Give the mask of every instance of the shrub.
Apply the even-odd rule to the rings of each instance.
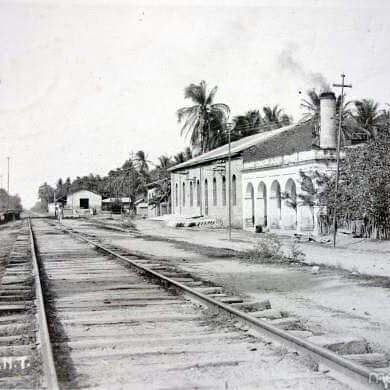
[[[304,261],[306,257],[305,253],[302,251],[300,246],[295,242],[293,242],[290,246],[286,257],[291,261],[293,262],[297,262]]]
[[[258,241],[253,249],[248,251],[247,254],[251,260],[258,262],[267,261],[280,260],[283,256],[281,250],[281,243],[277,235],[273,233],[265,233],[263,237]]]

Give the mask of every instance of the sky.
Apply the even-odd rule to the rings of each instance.
[[[45,181],[54,186],[58,178],[82,176],[91,173],[103,175],[124,163],[131,151],[143,149],[154,162],[161,154],[174,155],[188,145],[188,140],[180,136],[180,126],[177,121],[176,109],[192,104],[184,98],[184,86],[205,80],[210,88],[218,86],[215,101],[229,104],[232,116],[268,105],[278,104],[297,121],[302,113],[299,102],[308,88],[324,88],[325,84],[340,82],[340,73],[346,73],[346,81],[354,86],[348,93],[348,99],[371,98],[383,104],[390,101],[390,23],[390,9],[386,1],[313,0],[287,1],[225,1],[221,0],[163,1],[91,1],[36,1],[0,0],[0,187],[7,185],[7,157],[10,156],[10,192],[19,194],[25,207],[31,207],[37,199],[38,186]]]

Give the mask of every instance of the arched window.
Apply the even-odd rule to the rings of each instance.
[[[183,183],[182,186],[183,187],[182,194],[182,204],[184,208],[185,206],[185,194],[186,196],[185,191],[185,183]]]
[[[232,177],[232,205],[235,206],[237,205],[237,194],[236,181],[236,177],[234,174]]]
[[[201,191],[200,182],[198,178],[197,183],[197,206],[200,207],[201,205]]]
[[[193,183],[191,180],[190,185],[190,207],[193,207]]]
[[[244,205],[245,225],[247,227],[252,227],[254,226],[255,218],[255,206],[254,193],[254,189],[253,184],[249,182],[247,185],[245,195],[245,207]]]
[[[226,179],[224,175],[222,178],[222,205],[225,206],[226,206]]]
[[[177,207],[178,205],[178,185],[176,182],[175,189],[175,203]]]
[[[217,206],[217,185],[216,178],[213,178],[213,206]]]
[[[264,227],[268,225],[268,220],[267,215],[268,211],[267,200],[267,188],[264,182],[260,182],[258,185],[257,193],[256,208],[257,219],[260,225]]]
[[[204,184],[204,195],[205,201],[204,199],[205,209],[205,215],[208,216],[208,210],[209,212],[208,205],[208,183],[207,179],[205,179]]]

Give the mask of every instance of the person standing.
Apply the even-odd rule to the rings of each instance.
[[[61,203],[60,202],[57,206],[57,213],[58,223],[61,224],[62,224],[63,214],[63,207]]]

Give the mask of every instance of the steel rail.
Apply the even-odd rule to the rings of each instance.
[[[372,371],[361,365],[348,360],[325,348],[290,334],[286,331],[280,329],[275,326],[257,318],[253,317],[242,311],[220,302],[175,280],[165,276],[140,264],[139,264],[112,250],[83,236],[80,232],[76,232],[62,225],[60,226],[64,231],[77,238],[84,241],[98,249],[123,261],[138,270],[158,280],[163,281],[163,285],[167,287],[172,286],[183,291],[188,295],[196,300],[201,302],[210,308],[215,308],[231,317],[239,320],[253,329],[260,332],[273,340],[288,346],[291,349],[309,356],[316,362],[323,365],[333,371],[331,375],[349,384],[353,381],[353,389],[388,389],[390,384],[385,381],[384,376],[377,375]]]
[[[48,389],[53,390],[59,390],[60,388],[58,381],[54,360],[53,353],[48,326],[46,311],[45,307],[41,281],[37,257],[36,253],[37,247],[36,249],[35,239],[30,218],[28,216],[28,221],[30,244],[33,267],[36,301],[39,323],[39,337],[45,383]]]

